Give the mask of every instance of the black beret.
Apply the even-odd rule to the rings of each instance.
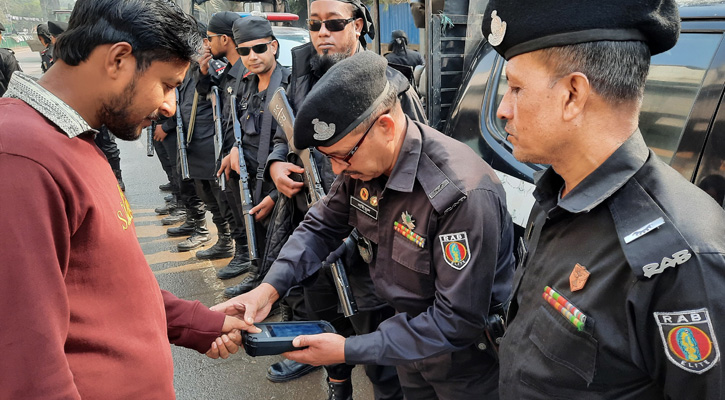
[[[294,143],[297,148],[330,146],[336,143],[357,127],[377,109],[390,91],[395,89],[389,82],[386,74],[387,62],[385,58],[370,51],[362,51],[337,63],[327,71],[308,94],[297,115],[294,126]]]
[[[481,23],[484,36],[500,55],[508,60],[517,55],[546,48],[598,41],[641,41],[647,43],[652,55],[666,51],[674,46],[679,36],[680,24],[679,12],[675,0],[578,0],[574,1],[546,0],[490,0]]]
[[[237,19],[241,18],[239,14],[235,12],[227,11],[219,12],[214,14],[210,20],[208,24],[208,31],[217,34],[223,34],[233,38],[233,24]]]
[[[68,23],[66,22],[54,21],[48,21],[48,29],[49,31],[52,35],[57,37],[68,29]]]
[[[271,25],[267,19],[259,16],[248,16],[236,20],[233,25],[233,30],[234,40],[236,44],[239,44],[250,41],[270,37],[274,37]]]
[[[39,24],[36,29],[37,31],[37,35],[45,38],[49,38],[50,36],[50,32],[48,28],[47,24]]]
[[[365,47],[366,43],[364,36],[367,34],[371,39],[375,39],[375,29],[372,16],[369,10],[363,3],[361,0],[336,0],[341,2],[353,5],[355,12],[353,16],[357,18],[362,18],[363,22],[363,25],[359,39],[359,40]]]

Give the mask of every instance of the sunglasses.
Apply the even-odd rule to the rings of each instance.
[[[257,54],[262,54],[268,51],[268,45],[275,41],[274,40],[268,41],[270,42],[263,43],[248,47],[244,47],[240,46],[236,48],[237,51],[240,56],[248,56],[250,53],[250,51],[254,51]]]
[[[346,19],[336,19],[324,20],[326,21],[308,19],[309,30],[315,32],[319,31],[324,23],[327,30],[331,32],[337,32],[341,31],[345,29],[346,25],[355,20],[355,18],[350,18]]]

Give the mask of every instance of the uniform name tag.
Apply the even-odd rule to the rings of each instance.
[[[378,218],[378,210],[365,203],[361,200],[351,195],[350,200],[350,204],[355,208],[364,214],[375,220],[379,219]]]
[[[715,366],[719,359],[719,349],[707,308],[700,309],[675,312],[655,312],[654,317],[657,323],[662,340],[665,353],[668,359],[673,363],[684,370],[692,373],[701,374]]]

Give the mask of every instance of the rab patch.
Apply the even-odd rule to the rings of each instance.
[[[467,265],[471,258],[467,236],[466,232],[439,235],[439,239],[441,244],[445,262],[455,269],[460,270],[464,268]]]
[[[719,349],[707,308],[701,309],[667,313],[655,311],[654,316],[658,325],[666,354],[669,360],[682,369],[691,373],[701,374],[713,367],[719,361]]]

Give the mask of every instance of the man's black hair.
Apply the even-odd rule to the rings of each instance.
[[[100,45],[126,42],[130,44],[139,70],[144,70],[154,61],[190,61],[199,53],[201,46],[201,38],[197,30],[197,25],[193,18],[186,14],[171,0],[78,0],[71,14],[68,29],[57,41],[54,51],[54,57],[70,65],[76,66],[87,59],[95,48]]]

